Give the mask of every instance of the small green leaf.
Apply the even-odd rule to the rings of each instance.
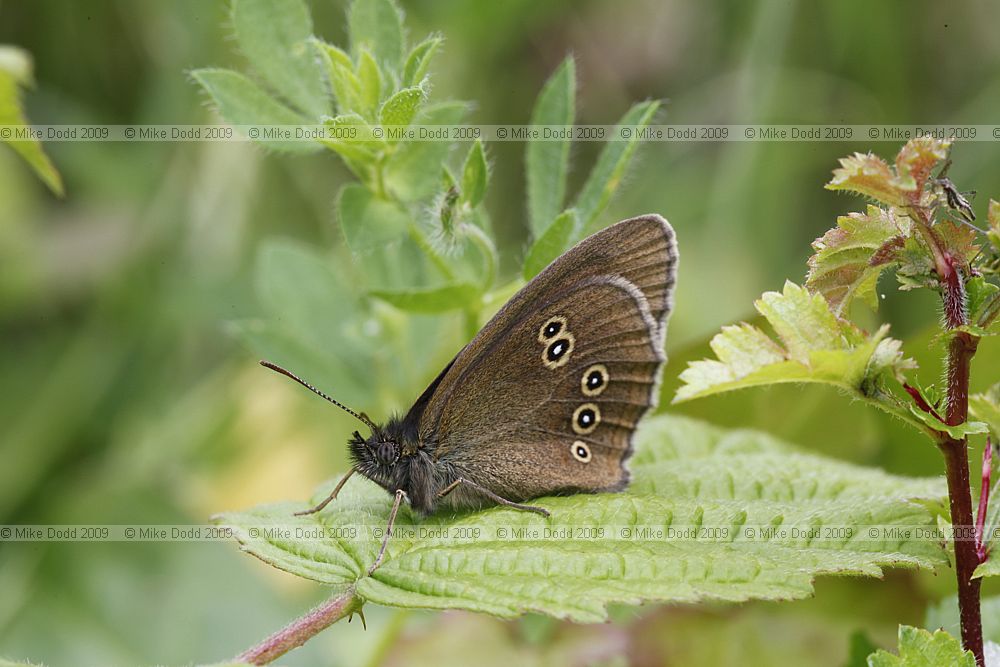
[[[524,280],[529,280],[540,272],[567,249],[570,243],[574,230],[579,227],[574,209],[568,209],[557,216],[553,222],[540,237],[536,239],[529,251],[524,263],[523,274]]]
[[[746,387],[788,382],[813,382],[831,384],[866,396],[870,388],[890,377],[899,377],[903,371],[914,367],[913,362],[902,355],[899,341],[886,337],[888,326],[884,326],[871,336],[867,336],[851,324],[834,316],[821,295],[809,295],[806,289],[786,281],[783,293],[767,292],[754,305],[774,329],[781,343],[777,343],[759,329],[748,324],[724,327],[709,343],[719,359],[692,362],[679,378],[685,383],[677,392],[674,403]]]
[[[994,540],[993,549],[986,561],[977,566],[971,578],[995,577],[1000,575],[1000,561],[995,550],[998,543]]]
[[[379,67],[371,53],[365,49],[361,51],[357,68],[357,77],[360,84],[360,114],[367,118],[375,119],[378,110],[382,92],[382,81]]]
[[[592,229],[597,217],[604,209],[617,189],[635,151],[640,144],[639,131],[633,131],[630,138],[625,141],[614,140],[606,144],[577,197],[575,207],[581,227],[578,231],[577,236]],[[649,124],[659,107],[659,101],[647,101],[633,106],[621,119],[612,131],[613,137],[621,136],[620,127],[631,126],[636,130],[640,130]]]
[[[470,148],[463,167],[460,194],[460,199],[473,208],[481,203],[486,193],[488,174],[488,166],[481,139],[476,139]]]
[[[353,113],[359,113],[363,107],[361,88],[361,83],[356,73],[354,64],[350,57],[347,53],[335,46],[314,38],[313,43],[327,67],[327,74],[338,112],[342,115]]]
[[[377,62],[387,67],[390,72],[399,73],[404,51],[403,19],[401,9],[391,0],[354,0],[349,8],[348,27],[352,52],[357,57],[366,50],[373,54]]]
[[[1000,439],[1000,383],[996,383],[985,392],[976,394],[969,396],[969,410],[977,419],[981,420],[987,424],[996,438]]]
[[[346,243],[352,252],[362,255],[397,240],[408,233],[409,218],[406,211],[393,202],[375,197],[368,189],[356,184],[344,186],[340,193],[338,206],[340,225],[343,231]]]
[[[333,130],[329,133],[330,137],[319,142],[337,153],[345,162],[350,169],[363,181],[367,183],[371,178],[371,173],[376,157],[376,152],[384,145],[377,140],[363,141],[355,137],[338,138],[340,133],[350,128],[356,128],[358,136],[366,136],[371,133],[371,128],[365,120],[356,114],[347,114],[324,120],[324,126]]]
[[[452,145],[449,141],[429,140],[416,140],[399,144],[395,152],[386,161],[384,172],[386,188],[398,199],[405,202],[414,202],[431,197],[437,193],[440,185],[440,167],[445,161]],[[414,123],[422,125],[451,125],[460,122],[467,109],[467,104],[459,102],[442,103],[425,105],[418,114]]]
[[[426,97],[424,89],[418,86],[398,90],[384,102],[379,113],[379,123],[388,126],[408,126],[412,121]]]
[[[933,634],[925,630],[909,626],[901,625],[898,634],[899,654],[895,655],[881,649],[869,656],[868,663],[869,667],[942,667],[946,665],[950,667],[976,667],[975,658],[971,652],[963,650],[960,641],[944,631],[935,631]]]
[[[876,263],[872,260],[890,241],[909,235],[909,219],[898,220],[883,209],[870,205],[865,214],[857,213],[839,217],[837,226],[812,243],[815,253],[809,260],[809,271],[806,285],[809,290],[823,295],[836,315],[843,316],[853,298],[860,298],[874,310],[878,308],[877,282],[881,273],[893,264],[892,258],[880,258]]]
[[[826,574],[881,576],[883,566],[936,567],[948,562],[943,548],[932,540],[908,538],[890,529],[874,538],[863,528],[842,539],[813,538],[825,526],[935,527],[934,517],[923,502],[945,502],[943,480],[904,478],[806,453],[757,431],[728,431],[686,418],[663,416],[644,420],[638,432],[631,485],[625,492],[548,497],[531,501],[552,511],[550,519],[501,507],[458,513],[443,511],[421,519],[403,505],[383,563],[370,577],[365,574],[379,549],[392,497],[367,479],[355,475],[325,512],[298,518],[291,514],[307,506],[304,502],[278,504],[219,516],[215,521],[231,527],[243,550],[285,571],[338,587],[355,585],[358,595],[370,603],[409,608],[463,609],[510,617],[531,611],[584,622],[604,621],[608,603],[727,601],[797,599],[813,595],[813,578]],[[589,535],[586,540],[546,538],[567,530]],[[331,537],[295,536],[301,526]],[[766,535],[746,533],[747,527],[780,529]],[[326,496],[336,479],[316,491],[317,498]],[[697,535],[702,527],[721,528],[708,536]],[[696,533],[671,537],[669,532],[686,529]]]
[[[29,54],[24,50],[9,46],[0,46],[0,124],[22,128],[28,128],[28,121],[24,114],[20,100],[18,86],[29,85],[32,81],[32,62]],[[55,195],[61,196],[65,193],[61,176],[43,150],[40,142],[36,139],[15,141],[4,139],[3,143],[7,144],[24,159],[35,173]]]
[[[443,43],[443,39],[437,35],[431,35],[413,49],[407,57],[402,76],[401,85],[406,86],[416,86],[422,83],[427,73],[431,59]]]
[[[824,186],[830,190],[848,190],[882,203],[895,206],[904,206],[907,199],[896,183],[895,174],[883,159],[871,153],[856,153],[850,156],[839,160],[841,166],[833,171],[833,178]]]
[[[418,313],[441,313],[469,307],[481,296],[481,290],[477,285],[465,283],[459,283],[437,287],[421,288],[402,291],[373,290],[370,294],[402,310]]]
[[[542,235],[562,208],[565,197],[571,139],[570,137],[556,141],[544,140],[531,140],[527,143],[525,160],[529,220],[531,231],[536,240]],[[542,89],[535,103],[530,122],[533,126],[550,125],[572,126],[575,119],[575,96],[576,86],[575,63],[572,57],[567,57],[551,76]]]
[[[1000,287],[988,281],[982,276],[975,276],[966,282],[968,318],[970,322],[980,322],[980,320],[986,313],[993,300],[1000,291]]]
[[[321,70],[310,45],[313,27],[308,8],[302,0],[233,0],[231,17],[239,47],[254,68],[272,88],[313,121],[330,112]]]
[[[235,71],[220,69],[202,69],[191,72],[192,76],[212,98],[224,120],[232,125],[299,125],[309,122],[296,112],[276,100],[247,77]],[[320,144],[315,142],[289,141],[260,139],[255,142],[270,149],[288,152],[311,152],[321,149]]]
[[[982,434],[989,432],[987,424],[977,421],[967,421],[954,426],[946,424],[936,417],[920,409],[914,405],[910,405],[910,410],[916,418],[934,430],[946,433],[953,438],[960,440],[969,435]]]

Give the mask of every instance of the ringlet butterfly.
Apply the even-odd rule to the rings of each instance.
[[[352,474],[359,473],[396,495],[385,536],[370,573],[381,563],[400,504],[405,497],[416,511],[426,516],[441,507],[474,508],[493,503],[549,516],[548,510],[522,502],[546,495],[623,490],[630,478],[625,463],[631,453],[635,425],[657,401],[667,320],[670,313],[678,257],[673,229],[663,217],[654,214],[627,219],[588,237],[566,252],[523,287],[443,369],[403,417],[395,416],[382,426],[336,401],[283,368],[265,361],[260,364],[290,377],[356,417],[372,430],[366,439],[356,430],[348,443],[353,466],[325,501],[299,514],[318,512],[333,500]]]

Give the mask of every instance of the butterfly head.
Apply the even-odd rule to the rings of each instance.
[[[401,458],[401,446],[380,429],[375,429],[370,437],[366,439],[356,430],[349,441],[350,453],[360,471],[389,472]]]

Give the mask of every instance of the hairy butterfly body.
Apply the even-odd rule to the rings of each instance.
[[[429,514],[441,507],[468,508],[500,504],[548,515],[548,511],[521,502],[545,495],[622,490],[630,478],[625,464],[632,451],[632,438],[638,421],[657,402],[667,320],[671,311],[677,260],[674,232],[666,220],[655,214],[624,220],[587,238],[562,255],[519,291],[451,361],[403,417],[378,425],[348,409],[372,429],[367,439],[356,431],[348,444],[354,467],[316,511],[331,501],[351,474],[358,472],[396,495],[390,525],[404,496],[419,513]],[[262,363],[303,383],[299,378],[271,364]],[[381,561],[386,543],[371,569]]]

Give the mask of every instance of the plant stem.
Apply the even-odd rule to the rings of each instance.
[[[955,532],[953,541],[954,547],[962,638],[964,649],[972,651],[979,667],[985,667],[980,604],[980,579],[973,579],[972,575],[979,563],[974,536],[967,438],[958,439],[944,435],[939,443],[945,458],[952,526]],[[970,365],[978,344],[978,339],[964,332],[954,332],[949,345],[947,364],[948,399],[946,420],[949,425],[958,425],[966,422],[968,411],[968,396]],[[949,326],[956,326],[954,322],[948,321]]]
[[[259,665],[266,665],[293,649],[298,647],[335,622],[360,610],[362,603],[352,587],[337,594],[305,615],[299,618],[236,657],[233,661]]]

